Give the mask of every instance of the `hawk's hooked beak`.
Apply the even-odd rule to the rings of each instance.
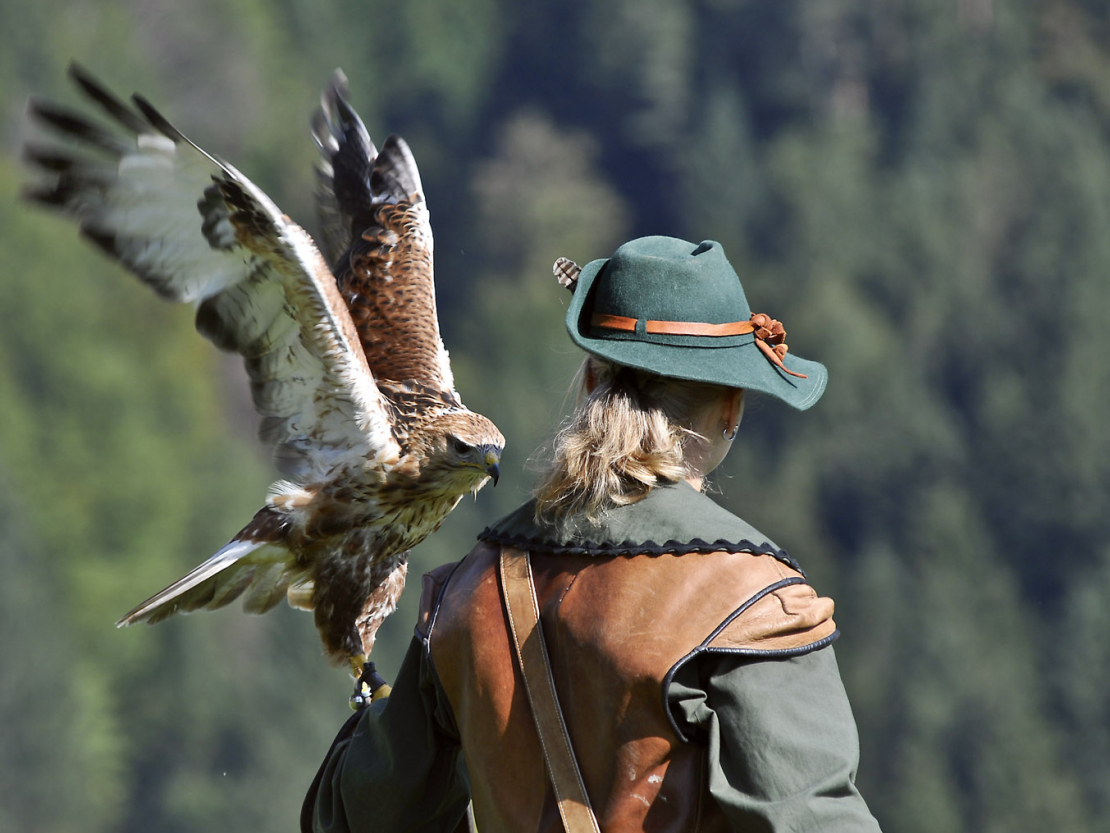
[[[499,479],[499,471],[500,451],[494,448],[490,448],[486,450],[484,460],[486,473],[492,478],[495,488]]]

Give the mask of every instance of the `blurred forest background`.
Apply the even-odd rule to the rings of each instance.
[[[441,321],[466,403],[493,418],[509,438],[501,485],[466,503],[415,553],[409,589],[375,654],[390,677],[410,636],[421,571],[464,554],[483,525],[521,502],[532,484],[527,460],[564,413],[566,387],[580,358],[563,333],[564,295],[549,270],[560,254],[585,264],[631,236],[655,233],[722,241],[755,307],[785,321],[793,351],[828,363],[832,382],[821,405],[802,415],[771,401],[753,401],[715,496],[799,557],[819,590],[835,597],[843,637],[836,647],[862,735],[861,790],[890,832],[1110,831],[1110,430],[1110,6],[1100,0],[540,0],[357,0],[37,0],[0,0],[0,831],[293,831],[302,794],[347,711],[348,679],[322,661],[310,618],[284,608],[262,619],[227,610],[119,632],[114,619],[220,547],[259,504],[270,479],[238,365],[195,335],[189,310],[170,307],[79,241],[73,227],[18,202],[28,94],[75,100],[64,67],[75,58],[120,92],[142,91],[189,137],[235,164],[313,231],[310,115],[334,66],[350,75],[353,100],[375,137],[404,134],[419,160],[435,226]]]

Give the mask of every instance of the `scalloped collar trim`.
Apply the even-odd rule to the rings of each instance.
[[[724,551],[770,555],[801,572],[797,562],[758,531],[683,482],[656,488],[640,502],[612,510],[597,524],[572,521],[567,526],[577,529],[576,533],[539,526],[533,519],[534,501],[530,501],[483,531],[477,538],[491,544],[517,547],[536,552],[581,556],[678,555]]]
[[[478,536],[479,540],[493,544],[554,554],[595,556],[622,556],[643,554],[652,555],[722,552],[747,553],[770,555],[801,572],[799,565],[785,550],[778,548],[767,542],[757,544],[745,539],[734,543],[720,538],[711,543],[696,537],[684,542],[671,540],[658,544],[651,540],[641,542],[625,541],[619,543],[584,541],[577,541],[573,543],[560,543],[541,536],[530,536],[504,533],[492,527],[487,527]]]

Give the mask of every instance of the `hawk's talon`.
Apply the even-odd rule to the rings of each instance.
[[[372,701],[372,697],[369,693],[364,691],[360,692],[356,689],[356,691],[350,698],[349,702],[352,710],[358,711],[369,705]]]
[[[354,691],[349,701],[352,708],[357,711],[369,705],[372,701],[387,698],[391,693],[391,687],[378,672],[374,662],[368,661],[363,664],[362,674],[356,682]]]

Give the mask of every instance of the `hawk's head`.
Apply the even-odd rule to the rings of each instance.
[[[496,485],[499,475],[499,465],[505,441],[503,436],[489,418],[463,409],[450,411],[437,417],[431,425],[427,434],[431,441],[427,463],[422,473],[424,477],[431,476],[445,492],[461,495],[469,491],[476,493],[490,477]]]

